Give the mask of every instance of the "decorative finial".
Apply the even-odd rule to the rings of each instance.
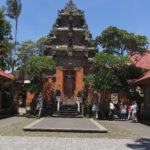
[[[69,0],[69,3],[66,4],[65,9],[67,11],[74,11],[78,10],[77,6],[73,3],[73,0]]]

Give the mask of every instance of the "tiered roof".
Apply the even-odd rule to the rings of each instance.
[[[48,38],[47,42],[45,44],[43,52],[44,55],[51,55],[51,52],[54,51],[67,51],[65,50],[69,48],[69,50],[74,51],[96,51],[95,47],[93,43],[92,36],[88,29],[84,15],[84,12],[77,8],[77,6],[72,2],[74,1],[70,0],[69,3],[66,4],[65,8],[59,11],[58,12],[58,18],[57,18],[52,30],[49,35]]]

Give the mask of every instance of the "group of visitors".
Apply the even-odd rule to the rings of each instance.
[[[128,105],[128,107],[125,103],[121,103],[120,106],[119,110],[120,110],[119,112],[120,116],[120,120],[132,120],[132,122],[138,122],[137,117],[138,106],[135,100],[134,102],[133,100],[132,105]],[[114,104],[111,102],[109,104],[109,118],[110,120],[113,116],[115,108]]]
[[[132,122],[137,122],[137,116],[138,106],[135,100],[133,103],[132,101],[132,105],[128,105],[128,106],[124,104],[121,104],[120,107],[120,119],[123,120],[127,120],[125,119],[131,120],[132,118]]]
[[[94,119],[98,119],[99,118],[98,113],[99,115],[99,105],[100,107],[99,102],[99,98],[97,93],[96,90],[93,94],[92,101],[92,111]],[[80,113],[80,106],[83,101],[83,98],[82,91],[79,91],[76,98],[76,101],[78,113]]]
[[[120,120],[132,120],[132,122],[138,122],[137,117],[138,106],[135,100],[134,102],[133,100],[132,105],[126,105],[125,103],[121,103],[119,107]],[[34,114],[39,118],[41,117],[43,106],[43,98],[42,93],[38,93],[40,94],[36,94],[34,99],[32,101],[31,108]],[[93,93],[92,102],[92,110],[94,119],[98,119],[99,117],[100,105],[100,101],[97,93],[95,92]],[[76,98],[77,110],[79,114],[80,112],[80,106],[82,102],[83,96],[81,91],[80,90],[77,94]],[[110,121],[113,118],[114,114],[116,108],[112,101],[110,101],[109,106],[109,111],[108,116]],[[59,111],[60,103],[61,99],[61,95],[60,91],[57,91],[55,94],[55,99],[57,103],[57,111]]]

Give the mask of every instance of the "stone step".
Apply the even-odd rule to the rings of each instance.
[[[77,105],[73,104],[62,104],[60,107],[60,111],[58,112],[56,112],[51,116],[56,117],[60,117],[73,118],[77,118],[75,117],[80,118],[83,116],[79,115],[79,114],[77,110]]]
[[[76,111],[68,111],[62,110],[64,111],[60,110],[59,113],[77,113],[77,109]]]
[[[72,112],[76,112],[78,110],[76,109],[61,109],[60,107],[60,111]]]
[[[66,107],[60,106],[60,109],[69,109],[67,110],[77,109],[77,107],[68,107],[70,106]]]
[[[60,112],[57,114],[64,115],[78,115],[80,113],[76,112],[71,113],[65,112]]]
[[[81,115],[70,115],[68,114],[69,115],[64,114],[66,115],[58,114],[53,114],[52,117],[65,118],[83,118],[83,116]]]

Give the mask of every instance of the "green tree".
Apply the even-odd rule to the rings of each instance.
[[[29,74],[33,84],[31,84],[35,87],[34,85],[36,85],[36,89],[34,90],[38,90],[42,87],[40,86],[43,80],[43,77],[45,80],[45,75],[48,74],[50,74],[50,70],[51,71],[55,70],[55,66],[56,67],[54,62],[51,57],[47,56],[33,56],[28,60],[26,61],[25,66],[26,69],[25,69],[28,74]]]
[[[6,64],[5,69],[8,70],[12,70],[12,67],[14,67],[14,62],[12,54],[12,50],[14,49],[15,45],[15,43],[13,42],[9,42],[8,44],[7,55],[6,53],[5,64]]]
[[[45,43],[47,40],[47,36],[44,36],[40,38],[36,41],[35,42],[31,41],[25,41],[19,44],[16,55],[17,55],[17,65],[20,69],[20,67],[24,67],[25,66],[25,62],[33,56],[41,56],[42,54],[43,49],[45,45]]]
[[[9,46],[9,41],[11,38],[11,26],[10,22],[5,19],[4,11],[1,9],[0,10],[0,68],[4,70],[6,69],[6,60],[8,52]]]
[[[102,31],[101,35],[96,38],[96,43],[102,47],[104,51],[105,52],[110,54],[119,55],[135,54],[136,53],[141,54],[145,53],[148,47],[148,40],[146,36],[137,35],[133,33],[129,33],[125,30],[118,29],[117,27],[111,26]]]
[[[15,27],[15,44],[17,40],[18,25],[18,21],[22,8],[21,0],[7,0],[7,14],[10,18],[15,19],[16,24]]]
[[[43,49],[47,46],[45,45],[49,45],[49,41],[48,40],[49,36],[47,35],[44,36],[40,38],[35,42],[36,47],[37,51],[36,49],[37,55],[42,55]],[[48,43],[47,44],[47,42],[48,42]]]
[[[15,57],[16,50],[17,40],[18,26],[18,21],[22,8],[21,0],[7,0],[7,15],[11,18],[15,20],[15,40],[14,55],[14,64],[15,66],[15,62],[16,56]],[[14,70],[14,66],[13,66],[12,70]]]
[[[25,66],[25,62],[33,56],[36,56],[37,50],[36,43],[31,41],[25,41],[21,43],[20,44],[17,51],[16,56],[17,54],[17,65],[20,69],[20,67],[24,67]]]
[[[93,69],[94,74],[88,77],[91,82],[94,89],[95,90],[99,92],[105,92],[111,89],[119,88],[123,85],[122,84],[119,74],[120,69],[121,70],[125,72],[126,69],[130,60],[127,56],[117,55],[119,56],[114,56],[114,55],[102,52],[98,52],[94,58],[94,61],[92,67],[92,71]],[[121,73],[123,73],[122,71]]]

